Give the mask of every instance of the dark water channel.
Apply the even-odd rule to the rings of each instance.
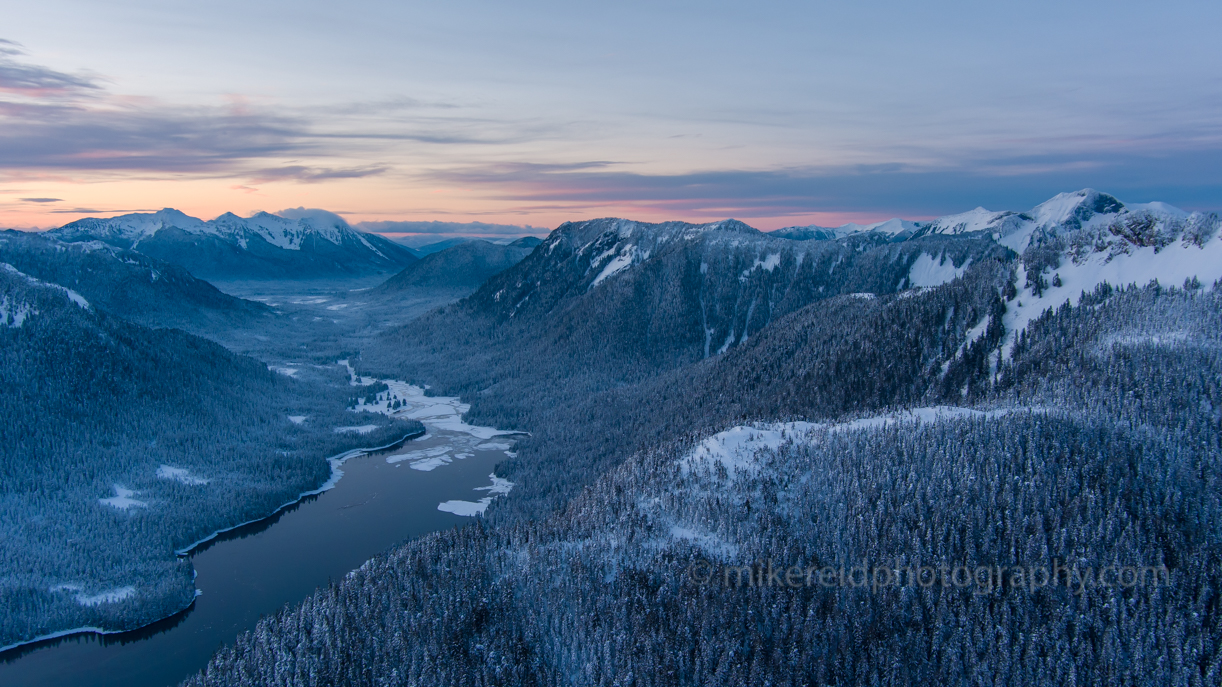
[[[454,500],[475,502],[491,493],[475,489],[488,486],[494,465],[505,458],[504,446],[483,449],[469,444],[463,449],[465,457],[426,471],[412,468],[412,461],[387,462],[387,455],[441,448],[466,435],[434,431],[395,450],[353,458],[343,464],[344,475],[333,489],[303,501],[272,518],[233,530],[192,554],[200,595],[190,609],[142,630],[116,635],[84,634],[42,642],[0,654],[0,685],[50,687],[161,687],[174,684],[203,668],[214,651],[253,627],[259,618],[310,595],[315,589],[341,577],[375,555],[403,541],[432,531],[468,524],[472,519],[437,510],[440,502]]]

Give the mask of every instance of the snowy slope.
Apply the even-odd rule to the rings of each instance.
[[[1013,302],[1008,304],[1004,322],[1008,336],[1005,346],[1006,356],[1012,352],[1016,334],[1049,308],[1057,308],[1066,302],[1077,304],[1082,296],[1105,282],[1114,287],[1133,285],[1143,286],[1155,280],[1164,287],[1213,288],[1222,277],[1222,234],[1219,230],[1219,217],[1213,213],[1185,213],[1161,204],[1148,204],[1135,212],[1125,211],[1104,216],[1109,222],[1102,225],[1097,216],[1088,218],[1081,228],[1062,237],[1066,245],[1055,264],[1050,266],[1020,265],[1017,282],[1022,288]]]
[[[0,262],[0,330],[14,330],[23,328],[34,318],[51,314],[69,313],[80,310],[77,314],[92,318],[94,310],[87,300],[73,290],[54,283],[49,283],[27,274],[7,263]]]

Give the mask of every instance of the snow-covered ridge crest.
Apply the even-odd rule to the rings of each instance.
[[[1004,408],[985,410],[953,406],[932,406],[873,416],[840,423],[783,422],[736,426],[706,438],[679,460],[679,466],[685,472],[698,472],[702,470],[724,471],[727,478],[733,479],[736,474],[754,474],[759,470],[758,453],[765,450],[775,450],[787,443],[813,443],[829,433],[876,430],[899,424],[923,424],[966,419],[991,419],[1019,412],[1047,412],[1038,408]]]
[[[339,216],[325,211],[300,208],[283,211],[277,214],[260,212],[244,219],[232,213],[225,213],[212,220],[204,221],[171,208],[167,208],[153,213],[136,213],[107,218],[88,218],[76,221],[51,231],[49,235],[65,240],[72,240],[87,236],[109,240],[122,240],[134,246],[164,230],[177,229],[189,234],[214,236],[238,243],[244,250],[252,238],[258,237],[275,247],[287,250],[301,250],[303,241],[314,239],[321,239],[340,246],[346,240],[361,241],[371,250],[378,251],[362,235]]]
[[[988,234],[999,243],[1019,252],[1025,250],[1032,242],[1093,226],[1104,226],[1126,210],[1126,206],[1114,197],[1090,188],[1073,192],[1061,193],[1025,212],[988,210],[983,207],[926,221],[913,222],[896,218],[882,222],[866,225],[850,223],[834,228],[812,225],[805,227],[789,227],[771,232],[774,236],[796,240],[829,240],[866,232],[879,232],[900,240],[930,235]],[[1143,209],[1157,213],[1187,216],[1183,211],[1161,202],[1132,206],[1132,210]]]
[[[586,287],[591,289],[613,276],[648,260],[671,245],[693,241],[723,243],[735,245],[754,239],[772,240],[770,237],[740,221],[731,219],[701,224],[681,222],[647,223],[615,218],[605,218],[593,220],[565,223],[552,234],[541,248],[549,255],[559,246],[565,245],[578,260],[585,261],[587,277],[591,279]]]
[[[730,219],[700,224],[675,221],[656,223],[640,222],[618,218],[602,218],[578,222],[566,222],[554,231],[548,241],[562,241],[568,244],[576,254],[596,245],[602,246],[612,242],[632,242],[646,252],[654,252],[659,248],[675,241],[717,237],[731,240],[736,236],[746,235],[765,236],[762,232],[738,220]]]

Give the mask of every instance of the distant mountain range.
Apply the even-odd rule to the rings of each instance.
[[[108,219],[86,218],[50,231],[48,235],[65,242],[98,241],[183,266],[194,275],[206,279],[306,279],[399,273],[422,258],[476,240],[458,236],[414,249],[375,234],[359,232],[335,214],[312,209],[279,214],[260,213],[245,219],[229,213],[207,222],[171,209],[154,213],[125,215]],[[1122,216],[1150,216],[1166,222],[1195,222],[1197,216],[1160,202],[1126,205],[1113,196],[1090,189],[1061,194],[1025,212],[987,210],[982,207],[929,221],[913,221],[896,218],[868,225],[846,224],[836,228],[813,225],[788,227],[765,233],[769,237],[794,241],[825,241],[860,235],[872,235],[896,242],[931,236],[975,235],[1022,253],[1031,243],[1066,231],[1105,226]],[[701,227],[753,236],[765,234],[734,220],[698,225],[671,222],[655,225],[621,220],[602,219],[562,225],[558,231],[571,234],[573,227],[608,227],[612,221],[625,232],[630,225],[646,228],[643,234],[657,234],[656,238],[640,238],[633,241],[669,242],[676,227]],[[492,258],[486,246],[463,257],[453,253],[449,258],[459,270],[473,269],[470,275],[456,275],[451,278],[468,286],[477,276],[494,274],[481,260],[503,265],[503,258]],[[608,259],[604,278],[642,260],[651,252],[646,249],[595,256]],[[398,283],[437,281],[424,275],[434,268],[422,268],[418,277],[403,277]],[[521,240],[510,245],[523,247],[530,241]],[[660,233],[647,230],[651,226],[661,227]]]
[[[46,233],[64,242],[99,241],[118,248],[134,250],[149,256],[184,267],[195,276],[208,280],[241,279],[305,279],[376,275],[396,272],[416,261],[417,257],[407,248],[380,236],[357,231],[336,215],[321,211],[301,211],[277,215],[261,212],[247,219],[228,213],[209,221],[200,220],[173,209],[164,209],[155,213],[124,215],[107,219],[85,218]]]
[[[419,257],[423,257],[435,253],[440,252],[452,247],[473,240],[466,237],[460,237],[456,238],[451,238],[417,246],[408,246],[409,250]]]
[[[1020,252],[1028,246],[1034,236],[1056,234],[1089,226],[1106,225],[1121,214],[1147,212],[1157,216],[1183,220],[1189,217],[1188,213],[1163,203],[1134,204],[1128,207],[1113,196],[1090,189],[1084,189],[1076,192],[1062,193],[1026,212],[993,212],[980,207],[970,211],[923,222],[895,218],[870,225],[846,224],[839,227],[824,227],[815,225],[787,227],[770,232],[774,236],[796,240],[827,240],[865,232],[878,232],[899,238],[915,238],[926,235],[988,234],[997,242]]]

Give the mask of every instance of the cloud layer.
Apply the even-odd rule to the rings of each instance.
[[[539,235],[547,233],[549,229],[527,225],[519,225],[478,222],[408,221],[366,221],[355,225],[360,229],[374,233],[389,235],[426,235],[441,238],[463,236],[504,237],[515,237],[527,235]]]

